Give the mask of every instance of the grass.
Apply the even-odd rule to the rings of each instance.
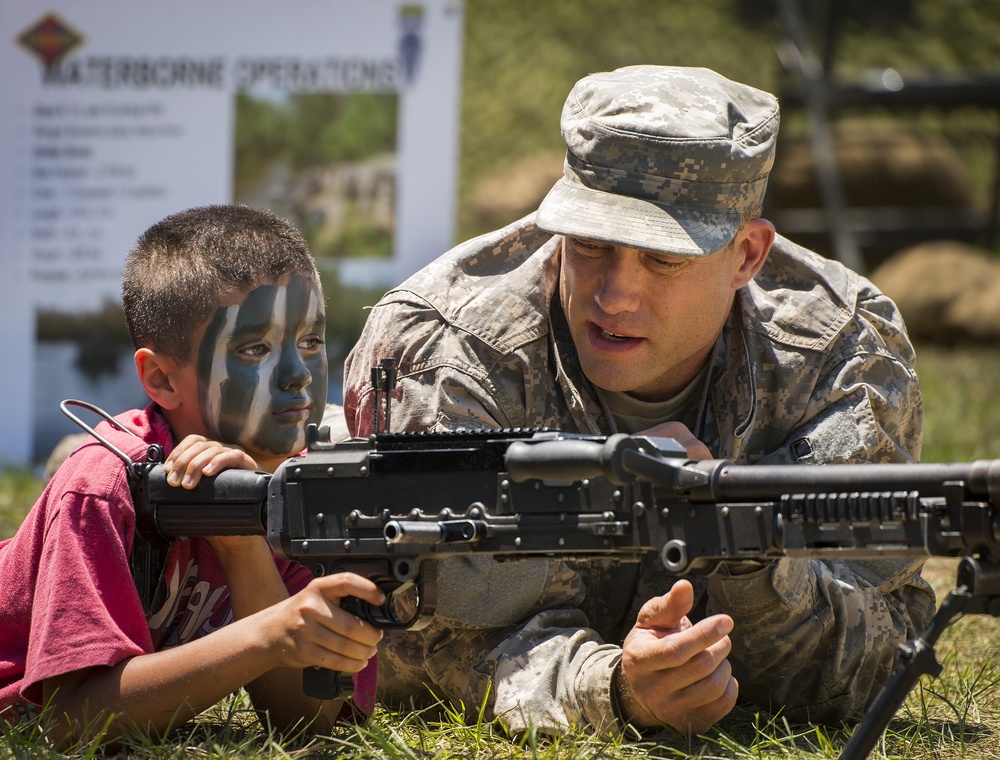
[[[27,468],[8,468],[4,469],[0,466],[0,521],[0,540],[13,535],[23,519],[27,510],[37,498],[41,491],[41,482]]]
[[[782,33],[775,0],[658,0],[563,0],[557,3],[540,3],[535,0],[467,0],[461,115],[461,155],[457,239],[462,240],[498,226],[494,214],[483,218],[473,196],[481,182],[527,160],[546,160],[547,151],[564,151],[557,123],[563,103],[574,82],[587,74],[633,64],[703,66],[750,85],[779,94],[785,77],[774,48]],[[855,81],[890,66],[906,78],[967,71],[1000,76],[1000,4],[986,0],[884,0],[880,2],[830,2],[844,10],[841,41],[834,71],[845,81]],[[945,135],[960,154],[979,195],[988,203],[995,175],[996,147],[996,110],[929,107],[902,114],[908,126],[926,135]],[[805,117],[788,108],[782,114],[782,137],[805,136]],[[814,29],[813,44],[817,46],[823,31]],[[803,7],[816,9],[825,4],[802,2]]]
[[[916,367],[925,401],[924,446],[921,459],[930,462],[968,461],[1000,457],[1000,404],[996,403],[1000,396],[1000,349],[975,350],[969,347],[952,349],[935,346],[918,346]]]
[[[689,740],[673,734],[646,741],[602,742],[579,733],[551,739],[531,734],[510,738],[498,722],[485,720],[481,709],[447,706],[419,711],[378,709],[368,725],[343,729],[331,736],[317,736],[307,730],[281,737],[260,724],[242,691],[161,739],[137,736],[116,751],[95,741],[60,752],[38,723],[0,728],[0,759],[118,757],[133,760],[179,758],[385,758],[389,760],[450,760],[454,758],[529,760],[665,759],[683,757],[758,760],[762,758],[801,758],[808,760],[838,757],[852,730],[793,723],[740,705],[704,736]],[[984,616],[967,616],[948,628],[937,645],[937,654],[944,670],[938,679],[923,677],[897,714],[871,757],[879,759],[913,758],[917,760],[1000,757],[1000,620]],[[920,347],[917,364],[926,403],[924,461],[963,461],[1000,456],[1000,409],[994,402],[1000,390],[1000,349]],[[7,470],[0,478],[0,537],[11,536],[40,488],[40,482],[25,470]],[[941,599],[955,585],[957,560],[935,557],[926,564],[925,573]]]
[[[528,760],[613,760],[687,758],[755,760],[762,758],[822,759],[839,757],[850,731],[808,724],[796,724],[738,707],[705,736],[690,739],[673,734],[642,741],[601,741],[579,733],[547,739],[530,732],[514,740],[495,722],[482,720],[481,713],[449,708],[416,712],[389,712],[380,708],[366,726],[342,729],[330,735],[317,735],[305,730],[281,737],[260,725],[242,692],[222,702],[192,722],[160,739],[136,735],[117,750],[102,746],[99,741],[60,751],[37,724],[0,729],[0,758],[85,758],[107,756],[133,760],[179,758],[385,758],[389,760],[450,760],[457,758]],[[992,660],[973,667],[959,665],[955,649],[941,648],[946,674],[932,689],[923,684],[913,693],[873,752],[871,758],[1000,758],[1000,747],[990,726],[995,724],[1000,676]]]

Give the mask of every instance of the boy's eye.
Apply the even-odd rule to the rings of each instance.
[[[323,338],[317,335],[310,335],[299,341],[299,347],[304,350],[315,351],[319,350],[325,342]]]
[[[245,358],[259,358],[267,355],[271,349],[264,343],[252,343],[254,344],[245,345],[237,349],[237,354]]]

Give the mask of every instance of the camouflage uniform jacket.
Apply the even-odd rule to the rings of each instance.
[[[919,457],[922,403],[912,364],[914,355],[895,306],[863,277],[778,236],[761,273],[739,292],[729,323],[717,343],[695,433],[717,457],[741,463],[909,462]],[[389,355],[400,363],[392,411],[393,431],[497,427],[549,427],[599,434],[616,432],[600,395],[581,372],[558,300],[559,239],[537,229],[529,218],[456,247],[386,295],[374,309],[345,369],[345,409],[351,433],[364,436],[373,431],[373,401],[370,368]],[[439,569],[438,614],[428,629],[388,634],[380,649],[380,692],[385,700],[429,701],[433,695],[460,701],[472,709],[483,703],[515,733],[529,726],[553,733],[573,724],[606,735],[623,730],[612,693],[611,676],[640,605],[675,582],[652,557],[644,563],[448,560]],[[744,698],[799,719],[840,720],[867,705],[891,670],[897,644],[923,630],[934,611],[934,594],[919,574],[919,561],[815,561],[783,559],[752,573],[691,578],[697,594],[692,619],[724,611],[735,619],[730,660]]]

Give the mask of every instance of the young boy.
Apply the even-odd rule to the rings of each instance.
[[[121,459],[92,438],[62,465],[14,537],[0,544],[0,717],[15,720],[50,702],[58,737],[83,737],[109,719],[108,738],[133,728],[159,733],[186,720],[244,686],[258,711],[279,728],[315,718],[320,731],[335,723],[345,705],[339,701],[319,702],[302,694],[302,668],[316,666],[356,674],[355,706],[369,714],[374,704],[374,658],[381,631],[339,608],[340,598],[351,595],[379,605],[385,597],[370,580],[347,572],[314,579],[303,566],[276,557],[262,536],[196,538],[172,543],[168,556],[164,605],[145,617],[129,567],[136,517]],[[325,312],[319,276],[304,239],[292,226],[268,212],[237,206],[209,206],[171,215],[145,232],[128,256],[123,275],[123,307],[134,344],[136,373],[153,403],[117,417],[135,436],[102,423],[97,430],[135,462],[153,442],[165,446],[168,481],[187,487],[228,467],[273,471],[284,459],[303,450],[306,426],[323,418],[327,389],[327,363],[323,343]]]

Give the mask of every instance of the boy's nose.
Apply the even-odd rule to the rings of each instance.
[[[292,345],[283,348],[279,361],[277,371],[278,386],[283,388],[294,387],[302,387],[311,383],[311,373],[307,364],[299,353],[296,347]]]

